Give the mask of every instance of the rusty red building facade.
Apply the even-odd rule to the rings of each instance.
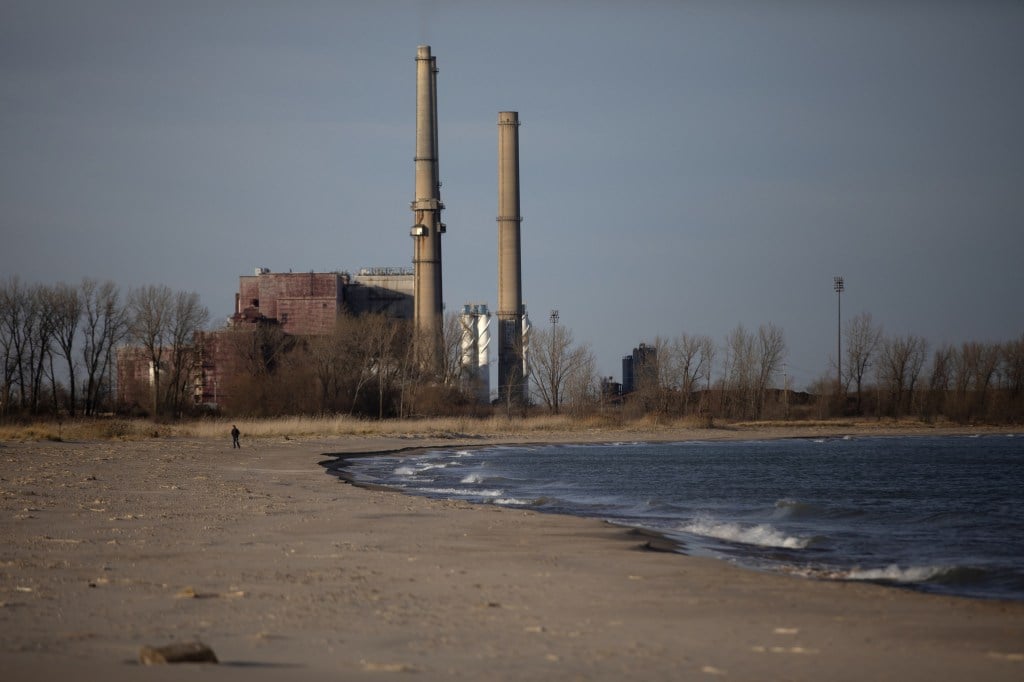
[[[254,274],[240,276],[233,313],[223,328],[211,331],[196,330],[193,340],[195,365],[191,370],[194,404],[215,408],[230,402],[230,388],[234,376],[247,370],[239,357],[239,344],[245,344],[260,331],[271,329],[288,337],[306,337],[330,333],[340,315],[382,314],[393,319],[411,320],[413,316],[413,270],[403,268],[363,268],[354,275],[345,272],[272,272],[264,268],[257,268]],[[152,399],[152,368],[137,348],[125,347],[118,351],[118,394],[122,406],[149,405]]]

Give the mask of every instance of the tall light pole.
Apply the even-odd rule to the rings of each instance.
[[[550,313],[549,320],[552,326],[551,335],[551,352],[550,363],[551,379],[550,388],[553,405],[553,409],[555,414],[559,413],[558,378],[559,364],[556,355],[556,334],[557,324],[559,320],[559,311],[553,308]]]
[[[840,396],[842,389],[841,366],[841,295],[844,290],[844,280],[842,276],[834,276],[834,289],[837,294],[837,396]]]

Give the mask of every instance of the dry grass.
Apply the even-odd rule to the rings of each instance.
[[[143,440],[163,438],[227,439],[233,423],[237,424],[246,439],[330,438],[352,436],[370,438],[524,438],[566,437],[577,435],[619,437],[631,434],[674,434],[682,431],[709,434],[711,428],[720,434],[724,431],[840,432],[845,430],[862,432],[895,431],[917,432],[953,427],[953,424],[927,424],[913,420],[836,419],[793,421],[726,422],[718,419],[712,424],[695,418],[669,419],[647,416],[628,421],[616,413],[583,417],[560,415],[540,415],[525,417],[510,417],[499,415],[483,418],[436,418],[376,421],[343,416],[311,417],[288,417],[272,419],[205,419],[163,424],[145,420],[113,419],[80,419],[61,422],[45,421],[16,424],[0,424],[0,441],[44,441]]]
[[[343,416],[322,417],[287,417],[272,419],[208,419],[162,424],[146,420],[108,419],[85,419],[60,422],[38,422],[0,425],[0,441],[25,441],[142,440],[154,438],[226,438],[233,424],[237,424],[245,438],[324,438],[349,436],[370,437],[421,437],[444,438],[527,436],[531,434],[572,433],[624,429],[618,420],[595,418],[577,419],[566,416],[532,416],[527,418],[499,416],[484,418],[443,418],[376,421]],[[649,429],[650,425],[641,423],[640,428]]]

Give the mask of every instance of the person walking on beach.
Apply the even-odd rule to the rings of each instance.
[[[236,425],[233,425],[231,432],[233,443],[233,448],[240,448],[240,441],[239,443],[240,432]]]

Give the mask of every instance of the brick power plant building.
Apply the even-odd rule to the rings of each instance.
[[[355,276],[345,272],[315,273],[276,273],[264,268],[257,268],[254,275],[241,275],[233,313],[224,329],[212,331],[197,331],[193,340],[197,359],[190,381],[194,388],[193,403],[215,408],[231,401],[227,391],[231,377],[239,371],[234,346],[227,341],[241,331],[254,331],[260,326],[278,327],[285,335],[308,336],[329,333],[340,315],[382,314],[392,319],[411,320],[413,316],[414,271],[403,268],[363,268]],[[152,364],[140,348],[128,346],[118,351],[118,382],[119,398],[122,405],[149,405],[153,380]]]

